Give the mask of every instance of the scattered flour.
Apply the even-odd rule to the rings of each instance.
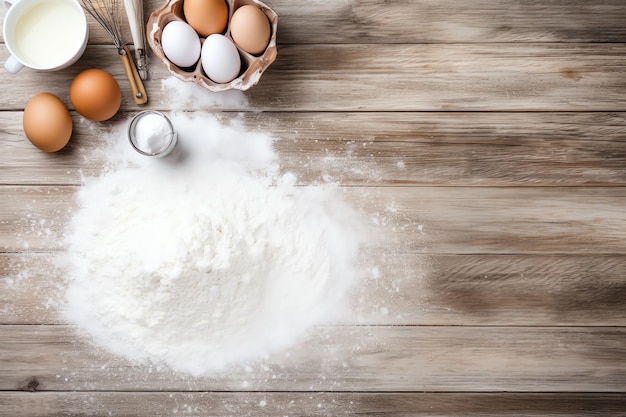
[[[342,199],[341,192],[332,185],[310,187],[298,186],[294,174],[281,175],[270,135],[247,132],[236,125],[224,125],[211,115],[170,114],[179,136],[177,154],[158,160],[133,153],[122,130],[112,133],[113,149],[106,149],[109,169],[96,178],[87,178],[77,194],[78,205],[67,234],[65,262],[70,278],[66,295],[65,318],[90,335],[96,343],[114,352],[140,362],[164,363],[173,369],[199,376],[250,360],[255,360],[295,344],[313,324],[329,320],[357,276],[356,265],[359,249],[365,237],[361,216]]]
[[[240,110],[248,108],[248,101],[246,95],[241,91],[235,89],[218,92],[211,92],[200,86],[192,82],[186,82],[174,77],[170,77],[162,80],[161,85],[162,90],[168,98],[168,106],[175,110],[181,110],[186,106],[195,109],[211,107],[216,107]]]

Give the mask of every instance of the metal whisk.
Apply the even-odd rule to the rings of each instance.
[[[144,85],[138,72],[127,45],[122,39],[121,31],[120,0],[79,0],[82,6],[108,33],[117,49],[132,90],[133,95],[133,99],[136,104],[145,104],[148,100]]]

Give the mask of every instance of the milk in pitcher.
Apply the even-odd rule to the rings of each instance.
[[[16,51],[28,66],[42,68],[52,68],[71,59],[84,41],[83,17],[78,9],[70,4],[53,0],[48,0],[34,5],[20,17],[15,26]]]

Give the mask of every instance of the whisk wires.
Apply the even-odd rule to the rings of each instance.
[[[122,39],[121,31],[120,0],[79,0],[82,6],[106,31],[109,34],[118,50],[122,48],[125,44]]]
[[[120,0],[79,0],[84,10],[92,16],[106,31],[110,36],[113,42],[116,47],[130,85],[134,100],[136,104],[146,104],[148,99],[142,80],[130,55],[129,48],[122,39],[121,31]]]

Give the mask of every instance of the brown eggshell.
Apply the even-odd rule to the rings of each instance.
[[[243,5],[235,11],[231,19],[230,26],[230,33],[236,45],[248,53],[255,55],[261,54],[266,48],[270,40],[271,32],[270,22],[264,12],[254,5]]]
[[[41,150],[47,152],[55,152],[63,148],[68,142],[71,136],[73,126],[71,116],[65,104],[56,96],[50,93],[40,93],[31,98],[25,108],[23,115],[23,128],[26,135],[32,144]]]
[[[225,0],[184,0],[183,5],[184,16],[188,24],[198,33],[202,36],[206,37],[212,34],[220,34],[224,32],[228,23],[229,11]]]
[[[78,113],[87,118],[94,121],[103,121],[112,118],[118,111],[121,105],[122,97],[120,88],[116,80],[108,73],[100,69],[92,68],[83,71],[76,76],[72,82],[70,88],[70,101]]]

